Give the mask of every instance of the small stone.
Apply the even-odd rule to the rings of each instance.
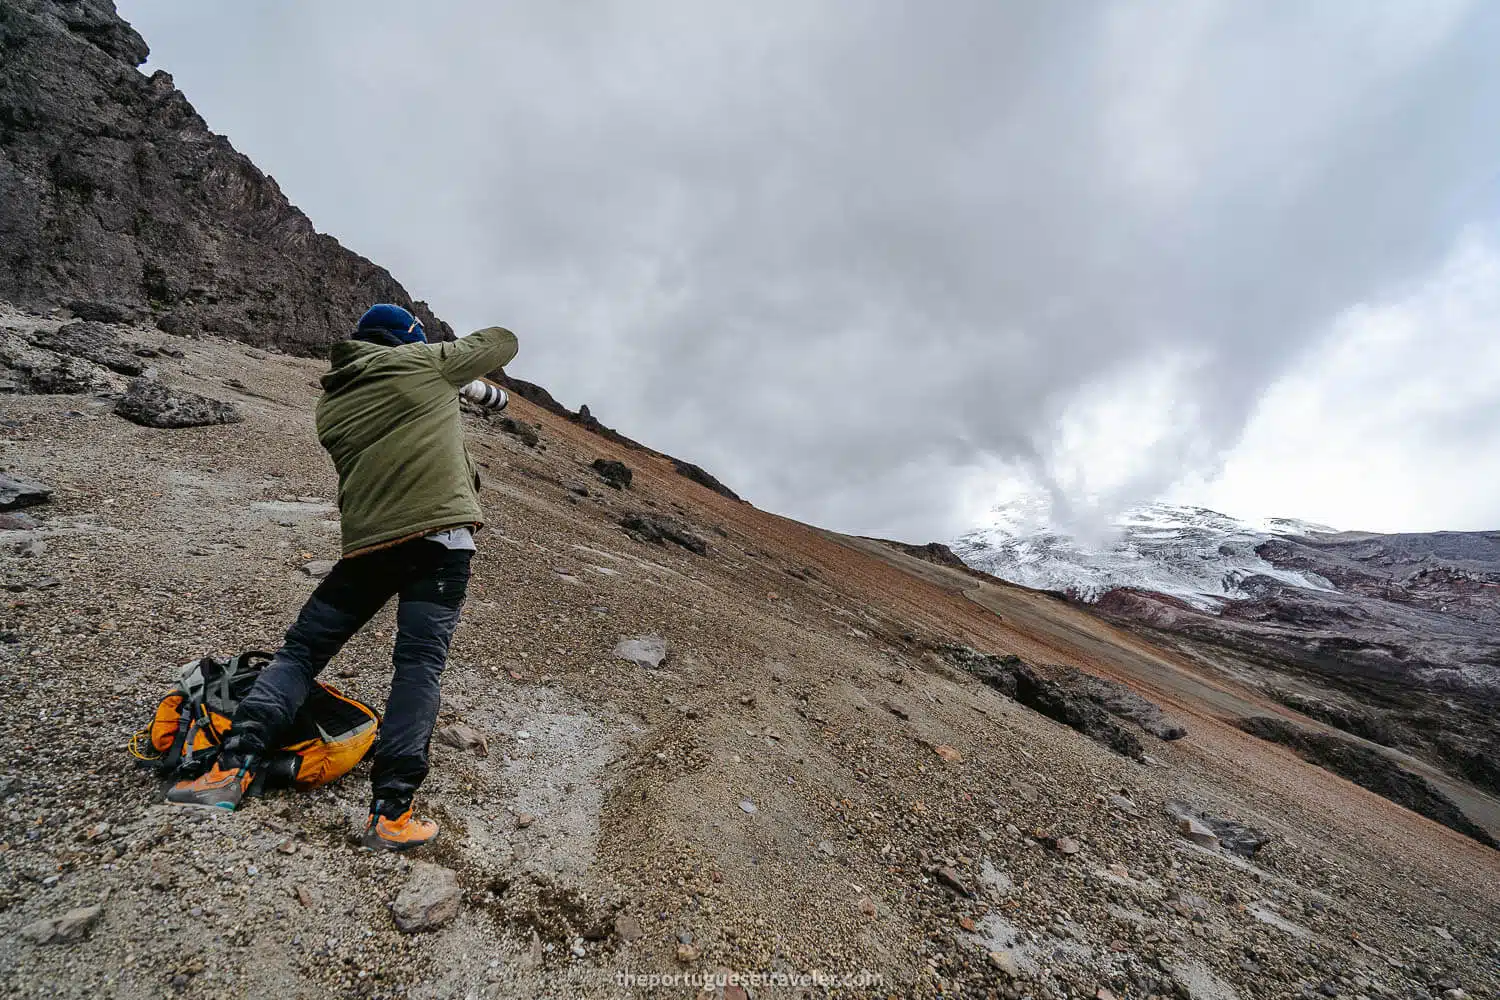
[[[438,929],[453,920],[459,914],[461,895],[456,873],[446,868],[426,862],[417,862],[413,866],[409,880],[392,905],[392,911],[397,927],[404,933],[415,933]]]
[[[1134,817],[1139,815],[1139,811],[1135,803],[1130,799],[1124,796],[1116,794],[1113,794],[1108,797],[1108,803],[1110,807],[1128,816]]]
[[[666,658],[668,651],[665,639],[654,633],[620,639],[613,651],[613,655],[646,668],[657,669]]]
[[[488,746],[487,739],[482,733],[463,723],[455,723],[442,727],[436,734],[436,739],[441,744],[461,750],[473,750],[481,757],[488,757]]]
[[[817,845],[820,853],[831,857],[835,855],[835,849],[832,843],[827,840],[822,840]]]
[[[314,899],[304,886],[298,885],[294,889],[294,894],[300,904],[306,908],[311,908],[314,904]]]
[[[970,917],[964,916],[959,919],[959,924],[962,929],[969,932],[973,932],[975,929],[975,921]]]
[[[104,907],[97,905],[69,910],[58,922],[55,932],[55,940],[66,943],[80,940],[86,936],[102,915]]]
[[[297,850],[297,845],[295,841],[291,839],[287,839],[278,844],[277,849],[281,854],[288,855],[295,854]]]
[[[1186,838],[1202,846],[1210,848],[1217,848],[1220,844],[1218,838],[1211,829],[1195,818],[1190,816],[1183,816],[1178,821],[1178,831]]]
[[[335,567],[337,561],[329,560],[313,560],[305,563],[300,570],[310,578],[319,579],[327,577]]]
[[[530,827],[536,822],[536,816],[529,813],[522,813],[516,817],[516,829],[524,829]]]
[[[940,867],[934,871],[933,876],[939,883],[950,890],[964,897],[972,897],[972,892],[952,867]]]
[[[953,747],[945,744],[938,744],[933,747],[935,753],[946,762],[953,763],[961,763],[964,759],[960,751]]]
[[[15,531],[29,531],[38,527],[38,521],[26,514],[0,514],[0,530]]]
[[[638,918],[632,915],[621,915],[615,919],[614,929],[616,936],[627,942],[635,941],[644,935],[644,931]]]
[[[86,835],[86,839],[91,842],[98,842],[109,838],[113,829],[110,823],[102,822],[97,824],[88,831]]]
[[[1096,991],[1095,1000],[1116,1000],[1115,994],[1107,988],[1101,987]]]
[[[739,804],[739,806],[745,813],[753,815],[757,812],[757,807],[750,799],[743,799]]]
[[[570,953],[577,958],[583,958],[586,954],[583,938],[578,937],[574,939],[570,948]]]
[[[676,959],[679,963],[686,964],[690,963],[696,960],[699,954],[698,950],[695,946],[688,944],[680,944],[676,950]]]
[[[866,896],[860,899],[858,906],[861,913],[868,917],[873,918],[877,916],[878,910],[876,905],[870,897]]]
[[[1020,977],[1021,973],[1013,955],[1009,952],[999,951],[990,951],[987,956],[990,965],[1012,979]]]
[[[1073,838],[1067,836],[1054,839],[1054,848],[1061,854],[1069,856],[1075,855],[1080,852],[1081,847],[1078,841]]]
[[[533,931],[527,951],[522,959],[522,965],[529,968],[539,968],[544,960],[544,950],[543,945],[537,932]]]

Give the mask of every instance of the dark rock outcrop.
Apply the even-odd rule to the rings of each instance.
[[[621,519],[620,524],[631,537],[641,541],[660,545],[669,542],[679,545],[698,555],[708,555],[708,543],[675,520],[642,513],[632,513]]]
[[[390,301],[413,307],[434,339],[451,337],[451,330],[411,297],[389,273],[316,231],[270,179],[206,125],[164,71],[145,76],[138,69],[149,48],[107,0],[13,0],[0,5],[0,246],[0,297],[30,308],[65,306],[81,317],[116,322],[155,313],[163,330],[186,335],[215,334],[312,355],[346,334],[362,311],[374,302]]]
[[[80,320],[110,324],[133,324],[149,318],[149,311],[116,303],[96,300],[76,299],[66,303],[68,309],[74,317]]]
[[[1384,746],[1395,746],[1397,738],[1395,729],[1381,712],[1351,707],[1296,692],[1271,688],[1267,692],[1280,703],[1302,714],[1344,731]]]
[[[42,483],[19,476],[0,472],[0,510],[10,510],[42,504],[50,500],[53,490]]]
[[[540,437],[536,429],[532,425],[508,416],[501,416],[495,421],[502,431],[518,438],[528,447],[535,448],[540,444]]]
[[[1286,720],[1268,717],[1253,717],[1238,721],[1238,726],[1250,735],[1288,747],[1304,759],[1433,820],[1491,847],[1500,847],[1486,831],[1469,820],[1455,803],[1425,779],[1402,768],[1389,757],[1370,747],[1331,734],[1304,729]]]
[[[670,458],[674,468],[678,474],[723,496],[734,501],[739,501],[742,499],[725,485],[701,467],[675,458]]]
[[[630,487],[633,477],[632,470],[621,461],[600,458],[593,461],[592,467],[604,482],[613,488],[621,490]]]
[[[1088,674],[1071,667],[1062,667],[1058,680],[1063,687],[1085,697],[1113,715],[1134,723],[1147,732],[1166,742],[1184,738],[1188,733],[1183,724],[1164,715],[1159,706],[1120,683]]]
[[[941,651],[950,661],[986,684],[1029,708],[1070,727],[1121,755],[1140,760],[1144,752],[1140,740],[1094,699],[1078,678],[1088,676],[1070,668],[1052,668],[1060,674],[1058,678],[1045,676],[1036,668],[1012,654],[985,654],[963,646],[947,646]]]
[[[84,359],[126,376],[138,376],[145,370],[141,360],[120,346],[116,329],[99,322],[84,321],[66,324],[52,331],[41,331],[32,337],[32,345],[61,354]]]
[[[924,545],[919,545],[884,539],[877,539],[885,544],[916,558],[936,564],[967,572],[974,572],[952,550],[948,545],[937,542],[930,542]]]
[[[1124,756],[1139,760],[1144,752],[1140,740],[1115,721],[1107,711],[1086,697],[1070,691],[1058,682],[1042,677],[1023,664],[1015,670],[1016,686],[1015,699],[1020,703],[1072,728],[1093,740]]]
[[[919,545],[881,538],[870,539],[879,542],[907,555],[927,562],[956,570],[982,581],[993,584],[999,582],[998,578],[968,565],[946,544],[938,542],[931,542]]]
[[[243,417],[234,405],[182,390],[169,387],[153,379],[140,378],[133,381],[128,390],[115,407],[115,413],[135,423],[154,428],[180,428],[241,422]]]
[[[111,390],[110,384],[102,378],[98,368],[81,359],[60,356],[50,365],[32,365],[22,360],[16,369],[25,376],[18,388],[27,393],[45,395],[58,395],[81,394]]]
[[[1243,857],[1252,858],[1273,839],[1270,835],[1258,829],[1233,819],[1197,809],[1184,802],[1174,800],[1165,803],[1165,810],[1175,821],[1189,818],[1197,821],[1211,830],[1223,848]]]
[[[1500,737],[1500,532],[1447,532],[1385,535],[1353,532],[1310,536],[1277,536],[1258,545],[1255,553],[1278,568],[1327,580],[1335,589],[1311,589],[1262,575],[1239,582],[1252,597],[1227,602],[1214,614],[1164,595],[1124,589],[1108,592],[1090,609],[1118,624],[1149,632],[1156,640],[1237,679],[1253,678],[1273,698],[1315,719],[1374,742],[1410,753],[1492,794],[1500,793],[1500,766],[1493,749]]]

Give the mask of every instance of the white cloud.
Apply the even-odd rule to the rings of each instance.
[[[1500,4],[1355,0],[1308,5],[1130,0],[1095,5],[960,3],[933,10],[888,0],[826,5],[779,0],[737,8],[659,0],[538,5],[455,2],[412,10],[394,0],[322,0],[317,4],[122,4],[208,122],[271,173],[318,225],[384,265],[456,328],[506,323],[523,338],[515,370],[636,438],[706,466],[754,503],[832,528],[919,538],[944,537],[979,492],[972,478],[1011,471],[1044,484],[1070,515],[1154,496],[1192,470],[1208,481],[1269,387],[1292,366],[1351,365],[1337,354],[1306,354],[1356,302],[1379,302],[1441,261],[1465,226],[1490,217],[1500,143]],[[1489,468],[1425,486],[1392,476],[1383,508],[1323,469],[1292,476],[1277,444],[1303,424],[1246,435],[1263,468],[1231,464],[1214,493],[1238,509],[1259,504],[1335,522],[1412,522],[1419,509],[1500,520]],[[1440,473],[1448,442],[1489,434],[1486,390],[1455,390],[1487,356],[1467,340],[1443,354],[1442,400],[1378,377],[1385,462]],[[1463,428],[1434,410],[1460,398],[1472,419]],[[1406,423],[1446,436],[1420,442]],[[1314,382],[1332,393],[1336,372]]]
[[[1322,521],[1348,530],[1486,530],[1500,528],[1500,248],[1493,239],[1469,233],[1429,279],[1396,299],[1351,307],[1334,321],[1328,340],[1270,388],[1256,408],[1240,442],[1227,454],[1221,471],[1206,482],[1179,484],[1172,497],[1240,515],[1288,515]]]

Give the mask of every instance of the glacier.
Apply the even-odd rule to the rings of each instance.
[[[1206,508],[1158,502],[1131,507],[1114,518],[1107,529],[1095,537],[1068,531],[1052,522],[1045,498],[1020,498],[993,508],[984,524],[960,536],[949,546],[970,567],[1027,587],[1062,592],[1091,603],[1116,588],[1131,588],[1169,595],[1205,612],[1220,609],[1226,602],[1254,596],[1245,583],[1255,577],[1270,578],[1295,587],[1331,591],[1331,582],[1313,573],[1277,568],[1259,556],[1255,548],[1275,536],[1304,536],[1335,533],[1329,526],[1289,518],[1239,519]]]

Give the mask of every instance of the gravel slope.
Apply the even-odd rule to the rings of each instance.
[[[311,432],[319,364],[211,339],[185,340],[142,329],[129,338],[186,352],[159,362],[163,380],[240,406],[243,424],[176,430],[144,429],[112,415],[112,399],[88,396],[6,396],[0,414],[0,466],[56,488],[33,531],[0,531],[0,567],[9,586],[0,628],[0,784],[0,995],[370,997],[697,996],[702,980],[633,987],[620,976],[731,973],[786,979],[750,985],[751,995],[1126,997],[1444,996],[1500,996],[1500,856],[1220,723],[1211,690],[1152,683],[1154,663],[1189,670],[1142,640],[1017,587],[974,592],[974,579],[737,504],[681,477],[664,461],[615,446],[517,399],[511,416],[540,426],[541,451],[475,416],[468,427],[491,514],[445,684],[444,719],[481,733],[484,749],[434,744],[434,770],[422,801],[446,829],[427,859],[458,873],[459,915],[438,931],[402,934],[389,912],[414,862],[360,851],[348,839],[367,802],[366,768],[318,793],[270,796],[229,817],[168,808],[123,749],[184,661],[207,652],[273,645],[313,585],[300,566],[337,555],[333,476]],[[1188,721],[1188,739],[1148,745],[1151,763],[1128,761],[979,684],[934,652],[948,642],[1081,668],[1130,683]],[[1276,838],[1252,861],[1189,843],[1162,809],[1173,798],[1252,824]],[[393,622],[389,609],[329,667],[330,681],[381,705]],[[632,539],[618,524],[629,513],[673,517],[710,544],[706,556]],[[21,928],[95,904],[100,917],[74,942],[35,943]],[[652,670],[613,657],[618,639],[648,632],[667,640],[668,659]],[[629,490],[610,489],[588,466],[599,457],[624,460],[635,473]],[[5,311],[0,326],[26,331],[39,321]]]

